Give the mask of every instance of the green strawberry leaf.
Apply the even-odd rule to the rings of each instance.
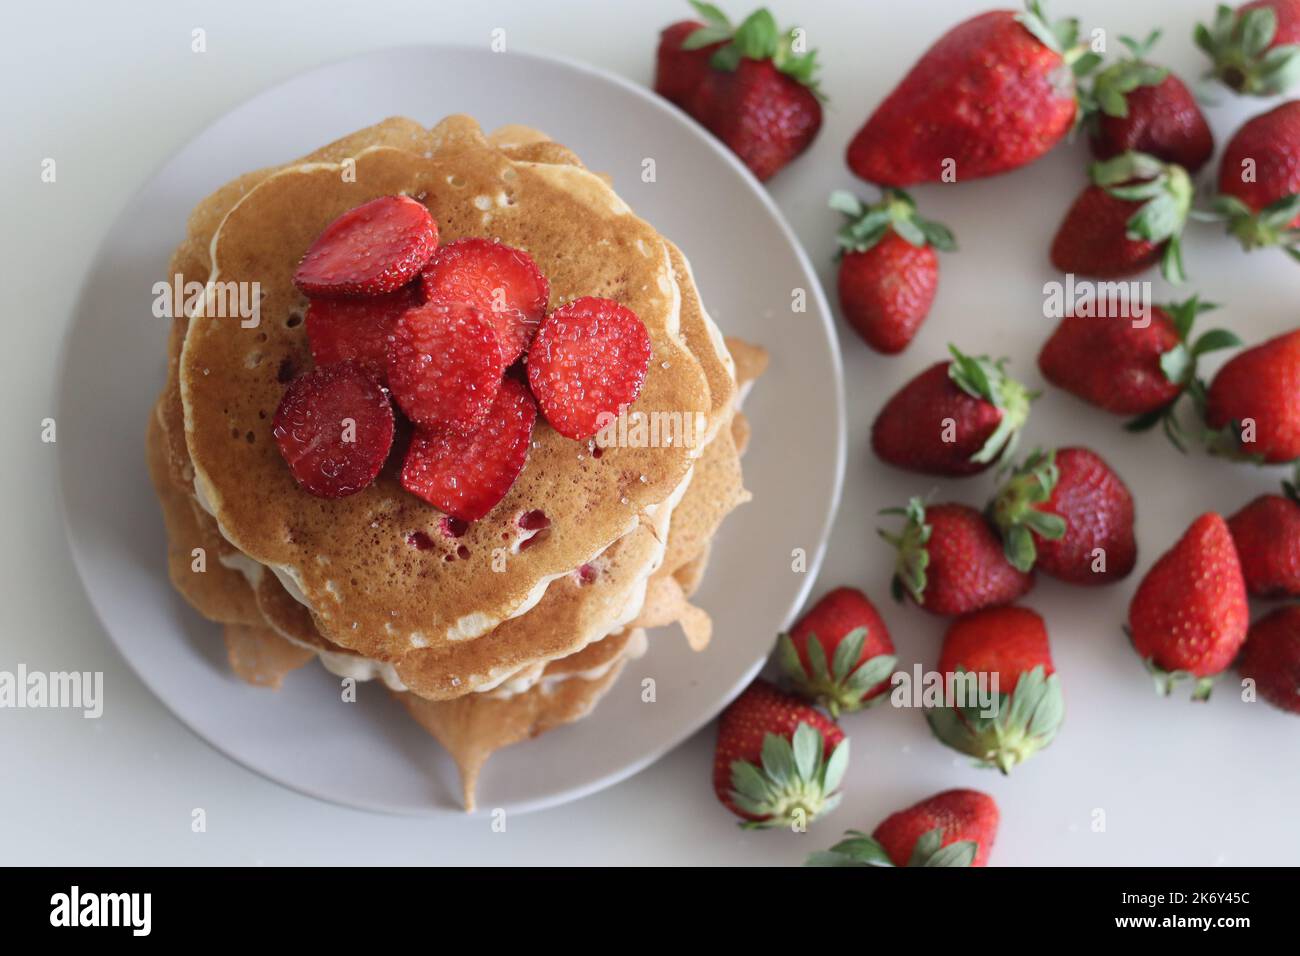
[[[691,5],[702,18],[709,24],[726,28],[730,30],[730,22],[725,13],[716,5],[700,0],[690,0]]]

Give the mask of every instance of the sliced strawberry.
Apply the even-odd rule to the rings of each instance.
[[[505,368],[495,328],[489,317],[470,304],[433,302],[407,310],[397,319],[388,338],[388,380],[397,404],[415,424],[445,426],[461,433],[471,432],[483,419],[497,394]]]
[[[584,439],[593,436],[604,423],[602,416],[615,415],[639,396],[648,368],[652,345],[645,326],[634,312],[612,300],[583,296],[552,312],[544,321],[528,353],[528,380],[543,415],[556,431],[571,439]]]
[[[513,377],[503,381],[484,423],[468,437],[444,428],[419,428],[413,437],[401,475],[403,488],[456,519],[472,522],[486,515],[508,492],[525,464],[536,417],[536,406],[526,387]]]
[[[310,301],[304,324],[316,365],[326,365],[353,358],[381,384],[387,384],[387,359],[388,337],[401,314],[420,303],[418,288],[413,283],[387,295],[352,299],[317,298]]]
[[[406,195],[380,197],[344,213],[327,226],[308,249],[295,272],[294,281],[299,289],[310,296],[342,296],[377,295],[394,291],[407,283],[419,273],[437,247],[438,235],[437,225],[424,205]]]
[[[385,390],[354,360],[315,368],[294,380],[287,389],[273,417],[273,433],[281,453],[299,485],[311,494],[325,498],[342,498],[360,491],[375,481],[393,442],[395,416]]]
[[[440,247],[422,271],[422,284],[426,300],[460,301],[473,305],[494,319],[503,353],[503,363],[508,366],[527,350],[544,316],[549,297],[549,283],[530,256],[520,250],[486,238],[464,238]]]

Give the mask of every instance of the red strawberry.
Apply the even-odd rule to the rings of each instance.
[[[462,302],[474,306],[494,321],[502,351],[503,364],[508,366],[527,350],[545,313],[549,297],[549,283],[529,254],[490,239],[465,238],[440,247],[424,268],[421,280],[426,301]]]
[[[772,60],[744,58],[733,70],[711,70],[692,98],[689,112],[735,153],[760,181],[768,180],[809,147],[819,131],[822,123],[822,108],[815,92],[780,69]]]
[[[1262,495],[1254,499],[1229,519],[1228,523],[1237,551],[1247,589],[1253,595],[1266,598],[1300,597],[1300,495],[1295,484],[1284,482],[1284,495]]]
[[[1107,411],[1118,414],[1141,416],[1128,427],[1137,430],[1163,421],[1173,438],[1175,423],[1169,413],[1176,400],[1195,379],[1196,359],[1211,351],[1241,343],[1232,332],[1217,330],[1205,332],[1193,343],[1188,337],[1197,315],[1218,307],[1194,296],[1185,302],[1152,307],[1147,314],[1126,304],[1114,315],[1089,316],[1069,315],[1058,326],[1041,351],[1037,363],[1046,380]]]
[[[939,615],[960,615],[986,607],[1010,603],[1029,591],[1034,583],[1033,575],[1018,570],[1007,561],[1000,541],[984,516],[973,508],[959,504],[944,504],[927,507],[920,498],[912,498],[905,509],[888,509],[881,514],[898,514],[907,520],[899,536],[880,531],[881,536],[898,550],[892,587],[895,598],[908,594],[922,608]]]
[[[1094,585],[1111,583],[1129,575],[1136,561],[1133,499],[1127,486],[1100,456],[1088,449],[1073,447],[1046,453],[1034,452],[1010,478],[989,508],[992,519],[1003,535],[1007,559],[1023,572],[1035,567],[1052,576],[1075,584]]]
[[[294,274],[294,281],[298,288],[309,296],[377,295],[395,291],[415,277],[437,247],[438,228],[426,207],[408,196],[396,195],[380,197],[344,213],[326,227],[305,253]]]
[[[1300,258],[1300,101],[1292,100],[1247,121],[1228,143],[1221,160],[1218,184],[1219,193],[1212,205],[1213,215],[1227,222],[1229,233],[1237,238],[1247,250],[1279,244],[1294,257]],[[1296,67],[1300,73],[1300,48],[1297,48]]]
[[[509,491],[525,464],[536,416],[536,407],[526,387],[514,378],[505,378],[483,423],[467,437],[447,428],[418,428],[412,438],[400,476],[402,487],[455,519],[465,521],[477,520],[491,511]]]
[[[1019,431],[1028,418],[1030,401],[1038,396],[1005,374],[1003,361],[994,362],[985,356],[971,358],[950,345],[953,361],[935,364],[903,386],[883,407],[872,426],[872,447],[881,459],[903,469],[929,474],[961,476],[979,473],[1014,450]]]
[[[394,439],[394,415],[386,391],[372,379],[357,362],[347,361],[312,369],[289,384],[273,416],[273,435],[294,479],[305,491],[322,498],[343,498],[369,487],[379,473]]]
[[[760,677],[726,708],[719,720],[713,775],[715,793],[726,808],[746,821],[745,827],[800,826],[833,809],[840,801],[839,787],[848,764],[849,744],[842,731],[823,714],[796,697],[784,693]]]
[[[1259,695],[1281,709],[1300,715],[1300,605],[1287,605],[1273,611],[1255,623],[1250,630],[1237,668],[1242,677],[1254,680]]]
[[[1185,280],[1181,248],[1181,233],[1191,209],[1193,185],[1185,169],[1139,152],[1129,152],[1090,166],[1091,185],[1084,189],[1070,207],[1053,240],[1050,253],[1051,263],[1064,272],[1100,278],[1132,276],[1158,263],[1165,278],[1176,284]]]
[[[1074,124],[1077,106],[1071,67],[1082,74],[1100,60],[1076,45],[1077,21],[1048,25],[1036,0],[1022,13],[994,11],[968,19],[947,32],[924,55],[859,130],[848,147],[847,164],[857,176],[879,185],[901,187],[924,182],[967,180],[1007,172],[1037,160],[1066,135]]]
[[[673,23],[662,31],[656,55],[656,67],[653,87],[655,91],[679,106],[685,108],[694,92],[710,70],[709,59],[730,37],[730,27],[714,29],[699,21],[689,20]],[[708,39],[716,34],[716,40]]]
[[[1161,34],[1157,29],[1141,45],[1127,36],[1119,39],[1129,49],[1131,57],[1108,67],[1097,74],[1087,94],[1089,138],[1093,153],[1100,159],[1107,159],[1129,151],[1138,151],[1181,166],[1193,175],[1208,161],[1213,151],[1213,134],[1195,98],[1183,82],[1165,68],[1155,66],[1146,61],[1147,54]]]
[[[993,798],[981,792],[967,789],[953,789],[936,794],[904,810],[894,813],[881,822],[870,837],[859,831],[847,831],[845,839],[827,851],[815,854],[806,863],[810,866],[857,867],[868,866],[986,866],[999,824],[999,811]]]
[[[637,398],[644,383],[652,349],[647,329],[634,312],[613,300],[582,296],[547,315],[530,348],[527,361],[528,382],[547,422],[560,434],[573,439],[590,438]]]
[[[896,190],[885,190],[881,202],[868,207],[850,193],[838,191],[830,196],[830,205],[850,218],[838,235],[841,255],[838,280],[839,299],[845,318],[872,348],[887,354],[899,353],[910,343],[930,309],[938,284],[938,260],[934,250],[952,251],[956,245],[948,228],[919,216],[911,196]]]
[[[684,45],[723,43],[708,58],[709,67],[682,105],[691,115],[730,148],[760,180],[766,180],[808,148],[822,124],[822,111],[814,77],[817,67],[815,51],[795,53],[804,38],[797,30],[780,32],[770,12],[763,8],[753,13],[734,32],[720,11],[710,5],[698,3],[695,8],[708,18],[710,24],[688,38]],[[669,82],[675,88],[684,87],[696,64],[692,61],[680,84]]]
[[[1257,459],[1267,463],[1289,462],[1300,457],[1300,328],[1239,353],[1222,366],[1211,382],[1205,401],[1205,419],[1209,427],[1219,432],[1210,439],[1211,450]]]
[[[387,360],[388,338],[397,319],[406,310],[419,304],[418,288],[412,284],[386,295],[351,299],[316,298],[310,301],[305,320],[305,326],[313,357],[317,365],[325,365],[353,358],[381,384],[387,384]]]
[[[494,324],[490,318],[472,305],[436,301],[405,311],[394,324],[388,343],[388,379],[396,402],[414,423],[432,426],[441,425],[466,434],[473,431],[488,413],[502,381],[504,365]]]
[[[872,604],[860,590],[842,586],[829,592],[786,634],[778,636],[778,654],[782,665],[800,693],[827,706],[833,717],[868,706],[889,689],[889,677],[896,663],[893,643],[884,621]]]
[[[926,717],[935,736],[946,745],[975,758],[980,766],[995,767],[1006,773],[1054,741],[1064,715],[1063,697],[1051,658],[1047,632],[1042,618],[1031,610],[1019,607],[992,607],[962,617],[951,624],[946,635],[937,668],[941,674],[955,675],[952,693],[957,699],[945,701],[945,706],[927,710]],[[999,694],[992,709],[975,697],[977,684],[960,680],[960,672],[984,676],[989,691]]]
[[[1178,680],[1195,678],[1193,700],[1208,699],[1214,678],[1231,664],[1245,638],[1249,621],[1246,592],[1241,568],[1229,529],[1220,515],[1208,512],[1197,519],[1173,548],[1158,559],[1140,583],[1129,607],[1129,630],[1131,641],[1156,681],[1157,690],[1167,695]]]
[[[1235,10],[1220,3],[1213,24],[1209,27],[1198,23],[1194,35],[1196,44],[1214,60],[1213,75],[1236,92],[1254,95],[1270,95],[1282,92],[1295,82],[1300,69],[1300,0],[1255,0]]]

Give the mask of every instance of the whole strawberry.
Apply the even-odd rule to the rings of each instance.
[[[985,517],[978,511],[962,504],[942,504],[927,507],[920,498],[912,498],[905,509],[889,509],[881,513],[901,515],[906,519],[902,530],[897,536],[880,530],[881,537],[898,550],[891,589],[896,599],[909,595],[919,607],[939,615],[960,615],[991,606],[1010,603],[1029,591],[1035,582],[1032,574],[1020,571],[1007,561],[1000,541]]]
[[[995,839],[999,823],[999,812],[993,797],[975,790],[955,789],[938,793],[910,807],[892,814],[879,824],[871,836],[859,831],[848,831],[843,839],[828,851],[813,854],[807,861],[807,866],[850,867],[879,866],[963,866],[985,867]]]
[[[1099,278],[1117,278],[1137,274],[1158,263],[1163,276],[1173,284],[1185,280],[1180,236],[1191,209],[1194,188],[1187,172],[1181,167],[1138,152],[1128,152],[1090,166],[1091,183],[1074,201],[1057,231],[1050,250],[1051,263],[1063,272]]]
[[[1300,597],[1300,494],[1295,483],[1283,482],[1284,495],[1272,494],[1258,496],[1227,520],[1236,548],[1249,594],[1266,598]]]
[[[842,797],[838,790],[848,763],[849,743],[840,729],[824,715],[795,696],[785,694],[766,681],[757,678],[722,714],[719,723],[713,774],[715,792],[725,807],[744,820],[746,828],[802,825],[833,809]]]
[[[927,709],[926,716],[933,733],[945,745],[975,758],[980,766],[995,767],[1005,774],[1053,742],[1065,713],[1059,678],[1055,675],[1044,621],[1034,611],[1019,607],[993,607],[954,620],[946,634],[937,669],[942,675],[955,675],[952,686],[956,699],[945,700],[945,706]],[[980,701],[976,689],[981,683],[998,696],[992,708]]]
[[[1216,328],[1190,341],[1190,331],[1198,315],[1218,307],[1195,296],[1184,302],[1151,307],[1147,313],[1126,304],[1112,316],[1070,315],[1062,320],[1039,354],[1038,365],[1047,381],[1108,412],[1138,417],[1128,427],[1138,431],[1162,422],[1171,438],[1178,439],[1176,422],[1169,413],[1177,400],[1195,380],[1197,359],[1211,351],[1241,344],[1233,333]]]
[[[684,24],[674,24],[664,32],[659,49],[655,88],[682,107],[728,146],[761,181],[769,178],[809,147],[821,127],[823,113],[814,76],[817,68],[815,51],[803,51],[800,30],[780,31],[769,11],[760,8],[734,29],[720,10],[711,4],[695,2],[694,7],[707,21],[688,34]],[[702,58],[696,55],[708,51],[702,70]]]
[[[1035,451],[1009,478],[990,506],[989,513],[1002,534],[1008,561],[1023,572],[1035,567],[1050,575],[1077,585],[1101,585],[1119,580],[1131,573],[1136,560],[1133,499],[1125,483],[1101,457],[1087,448],[1069,447],[1050,452]]]
[[[1100,159],[1108,159],[1129,151],[1138,151],[1181,166],[1193,175],[1211,158],[1214,144],[1212,132],[1194,96],[1184,83],[1168,70],[1147,62],[1148,55],[1161,33],[1157,29],[1142,44],[1128,37],[1119,37],[1132,56],[1097,72],[1084,97],[1090,143],[1093,153]]]
[[[1292,713],[1300,714],[1300,605],[1287,605],[1273,611],[1255,623],[1251,628],[1236,669],[1242,676],[1254,680],[1259,695],[1276,706]]]
[[[945,226],[920,217],[910,196],[899,190],[885,190],[879,203],[867,206],[849,192],[837,191],[830,196],[830,205],[850,218],[837,236],[841,254],[838,278],[839,299],[845,319],[871,347],[887,355],[902,351],[912,340],[929,311],[938,286],[938,258],[934,250],[951,251],[956,247],[951,233]]]
[[[1300,101],[1290,101],[1245,123],[1226,145],[1220,165],[1218,191],[1208,217],[1226,221],[1228,232],[1239,240],[1246,250],[1279,245],[1294,257],[1300,258]]]
[[[1193,700],[1208,700],[1214,677],[1230,666],[1246,636],[1249,620],[1246,590],[1238,555],[1227,525],[1219,514],[1207,513],[1197,518],[1172,549],[1159,558],[1141,582],[1129,606],[1128,629],[1134,648],[1146,663],[1160,693],[1168,695],[1177,681],[1194,679]]]
[[[1281,463],[1300,459],[1300,328],[1239,353],[1222,366],[1211,382],[1205,397],[1205,421],[1215,432],[1210,439],[1211,451],[1271,463]]]
[[[1300,77],[1300,0],[1255,0],[1235,10],[1223,4],[1218,5],[1213,25],[1198,24],[1194,34],[1195,42],[1213,61],[1212,75],[1236,92],[1253,95],[1272,95],[1284,91]]]
[[[868,706],[888,691],[890,675],[896,664],[893,642],[885,624],[874,606],[859,589],[841,587],[828,592],[790,631],[778,637],[778,658],[799,693],[826,706],[833,717]]]
[[[847,150],[847,165],[857,176],[879,185],[901,187],[924,182],[969,180],[1010,171],[1038,159],[1066,135],[1074,124],[1077,107],[1072,69],[1083,74],[1100,59],[1077,45],[1077,21],[1049,25],[1037,0],[1032,0],[1023,13],[1001,10],[975,16],[953,27],[927,51],[854,136]]]
[[[1013,451],[1020,431],[1028,418],[1030,403],[1037,395],[1006,375],[1003,360],[994,361],[985,356],[969,357],[950,345],[951,361],[935,364],[911,380],[889,399],[872,425],[872,447],[883,461],[907,470],[936,475],[963,476],[981,472]]]

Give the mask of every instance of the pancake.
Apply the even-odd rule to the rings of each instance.
[[[629,631],[594,644],[576,656],[550,664],[541,682],[525,691],[502,698],[480,693],[450,701],[429,701],[409,693],[397,695],[413,718],[447,750],[457,765],[461,777],[463,802],[467,810],[474,811],[478,779],[485,763],[493,752],[586,716],[617,679],[629,655],[636,656],[644,649],[644,631]]]
[[[305,665],[314,658],[314,654],[285,640],[266,627],[227,624],[222,631],[232,671],[243,680],[256,686],[279,689],[286,674]]]
[[[178,487],[174,482],[161,425],[156,414],[150,414],[146,432],[146,448],[148,469],[162,508],[168,541],[168,571],[173,587],[203,616],[220,623],[242,625],[256,625],[262,622],[255,599],[240,573],[221,564],[218,559],[226,544],[213,528],[204,528],[198,519],[193,501],[184,487]],[[202,571],[194,570],[195,548],[203,549]]]
[[[747,436],[747,422],[735,409],[744,387],[766,362],[766,351],[738,342],[736,362],[704,309],[684,255],[634,216],[571,151],[527,127],[503,127],[486,140],[472,121],[454,116],[430,132],[399,118],[362,131],[295,163],[242,176],[201,203],[171,264],[188,279],[204,278],[215,260],[214,281],[263,280],[262,324],[248,331],[232,319],[178,317],[171,329],[169,379],[149,428],[150,469],[168,519],[169,552],[189,557],[188,543],[204,540],[220,572],[202,582],[199,610],[237,617],[225,636],[233,670],[249,682],[278,687],[285,673],[318,655],[333,672],[385,681],[410,711],[449,751],[460,766],[468,807],[483,763],[494,750],[586,715],[617,677],[626,655],[644,648],[643,622],[656,626],[679,621],[697,650],[707,643],[712,621],[688,600],[704,573],[711,537],[726,514],[744,499],[737,438]],[[372,192],[345,202],[341,210],[392,191],[396,180],[412,181],[440,224],[443,241],[486,232],[531,252],[552,281],[552,306],[579,294],[601,294],[660,306],[652,331],[655,400],[643,394],[630,412],[677,411],[668,399],[687,396],[706,425],[692,448],[643,449],[565,442],[578,467],[547,442],[565,441],[540,424],[526,474],[541,453],[580,485],[555,507],[544,491],[560,485],[538,480],[534,490],[552,524],[534,541],[508,525],[501,543],[509,567],[564,534],[565,553],[580,552],[593,509],[600,527],[621,531],[587,560],[558,573],[524,569],[537,583],[514,607],[491,587],[499,624],[480,608],[473,628],[458,620],[442,642],[382,618],[384,636],[335,643],[341,608],[359,606],[331,573],[304,574],[301,564],[330,552],[311,553],[298,536],[329,544],[310,509],[337,504],[311,499],[304,521],[282,522],[274,553],[297,559],[280,563],[254,558],[228,522],[266,534],[244,511],[293,495],[241,493],[239,469],[219,460],[269,439],[269,427],[238,444],[232,431],[265,406],[236,392],[222,409],[227,431],[214,441],[215,363],[242,388],[266,384],[266,375],[230,375],[239,360],[260,367],[273,346],[300,372],[310,361],[298,321],[304,302],[283,280],[281,257],[252,235],[260,223],[273,235],[312,191],[279,182],[294,176],[313,178],[332,201],[342,189],[319,175],[339,176],[341,160],[356,155],[357,180]],[[560,265],[560,286],[544,256],[508,230],[527,231],[535,210],[514,216],[536,193],[555,199],[566,210],[576,201],[608,232],[599,234],[634,267],[612,278],[608,262]],[[629,488],[629,469],[647,453],[670,452],[678,468],[635,473],[637,485],[658,484],[635,501],[632,519],[600,505],[594,489],[610,487],[610,464],[619,466],[617,490]],[[448,220],[439,210],[447,191],[425,188],[446,170],[485,166],[484,157],[496,156],[496,180],[463,177]],[[456,594],[462,575],[412,572],[409,560],[394,562],[388,546],[388,575]],[[370,547],[402,524],[386,498],[403,494],[390,480],[379,502],[380,533],[359,536]],[[464,205],[464,195],[489,196],[492,182],[502,189],[497,206],[475,207],[481,222]],[[578,277],[590,273],[619,291],[580,289]],[[335,602],[316,603],[299,576],[320,585]],[[212,450],[211,474],[190,461],[195,451]],[[205,417],[186,407],[191,393],[207,404]],[[412,610],[414,620],[438,599],[428,596]],[[287,195],[258,198],[263,188]],[[503,589],[518,596],[517,581]]]
[[[511,492],[491,515],[473,524],[455,546],[469,558],[446,561],[450,549],[415,550],[406,540],[418,530],[439,541],[438,513],[385,478],[360,494],[334,502],[311,498],[296,487],[271,441],[269,415],[279,401],[283,362],[302,368],[310,363],[291,274],[301,252],[336,215],[375,196],[401,192],[424,197],[447,239],[485,232],[531,252],[552,281],[552,305],[580,294],[608,295],[634,308],[650,330],[654,352],[644,390],[632,410],[671,415],[708,414],[707,378],[683,342],[678,324],[679,294],[657,236],[596,178],[577,167],[514,163],[490,147],[469,121],[450,120],[434,131],[441,150],[428,159],[388,148],[370,149],[356,159],[356,183],[344,182],[338,166],[319,164],[276,173],[246,195],[226,216],[213,242],[216,282],[261,282],[263,318],[257,330],[207,315],[191,319],[179,368],[187,439],[201,501],[218,519],[223,535],[251,558],[269,566],[311,606],[325,638],[379,660],[396,660],[413,647],[441,647],[482,634],[535,604],[549,581],[585,563],[643,520],[684,481],[699,449],[616,447],[597,459],[540,424],[528,462]],[[543,544],[510,555],[520,536],[517,519],[541,502],[551,520],[551,533]],[[496,195],[504,204],[485,212],[473,202]],[[510,554],[500,572],[492,571],[495,557]]]

